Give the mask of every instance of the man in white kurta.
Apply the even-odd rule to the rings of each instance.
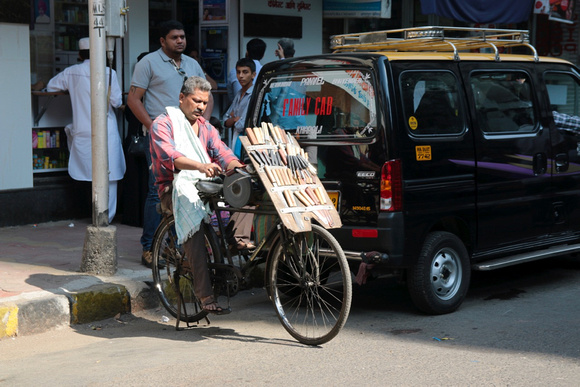
[[[68,172],[73,179],[81,181],[92,181],[91,114],[90,70],[89,51],[89,38],[84,38],[79,41],[79,56],[84,62],[69,67],[50,80],[47,86],[47,91],[51,92],[60,91],[69,91],[73,115],[73,123],[67,136],[71,136]],[[116,213],[117,201],[117,182],[123,178],[126,169],[121,140],[118,130],[117,121],[114,109],[122,105],[122,94],[118,83],[116,71],[106,67],[107,82],[109,78],[109,74],[112,70],[111,90],[107,116],[108,140],[109,186],[109,204],[108,209],[109,223],[111,223]]]

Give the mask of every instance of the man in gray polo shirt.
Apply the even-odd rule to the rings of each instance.
[[[205,77],[202,69],[196,60],[183,54],[186,47],[186,40],[183,24],[174,20],[165,22],[160,25],[160,38],[161,48],[143,57],[135,66],[127,101],[128,106],[143,126],[144,131],[149,131],[153,121],[157,116],[165,112],[166,106],[179,106],[179,94],[184,81],[187,77],[194,76]],[[150,170],[149,172],[149,188],[145,203],[143,232],[141,242],[143,248],[142,263],[150,268],[152,260],[151,245],[154,233],[162,216],[156,212],[156,205],[159,201],[157,190],[154,185],[154,179]],[[203,117],[209,120],[213,107],[213,99],[210,93],[209,103]],[[145,152],[149,167],[151,164],[151,158],[148,145]]]

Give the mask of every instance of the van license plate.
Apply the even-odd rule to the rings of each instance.
[[[327,193],[329,197],[337,211],[339,211],[340,195],[340,191],[327,191]]]

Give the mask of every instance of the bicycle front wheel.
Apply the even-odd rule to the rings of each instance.
[[[323,227],[313,224],[311,232],[293,234],[289,239],[279,238],[273,249],[268,268],[268,278],[270,286],[270,295],[280,321],[289,334],[302,343],[310,345],[319,345],[327,342],[336,336],[345,324],[350,310],[352,294],[352,285],[349,267],[343,251],[334,237]]]
[[[163,218],[154,237],[152,246],[153,260],[152,266],[154,285],[161,302],[167,311],[175,318],[179,317],[181,321],[190,323],[199,321],[206,316],[207,312],[203,311],[197,296],[194,291],[193,274],[187,269],[189,265],[182,245],[178,244],[178,240],[174,225],[174,217]],[[208,231],[206,224],[202,224],[204,232],[210,262],[220,261],[216,256],[221,254],[214,239]],[[181,297],[181,311],[178,315],[179,305],[179,297]]]

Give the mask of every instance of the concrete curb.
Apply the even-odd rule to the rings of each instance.
[[[0,303],[0,338],[29,335],[45,332],[62,326],[88,323],[113,317],[117,314],[121,314],[158,307],[159,301],[156,292],[143,281],[137,281],[120,278],[110,277],[108,282],[94,284],[75,290],[61,288],[54,291],[43,291],[27,293],[3,299]],[[73,289],[75,284],[71,283]]]

